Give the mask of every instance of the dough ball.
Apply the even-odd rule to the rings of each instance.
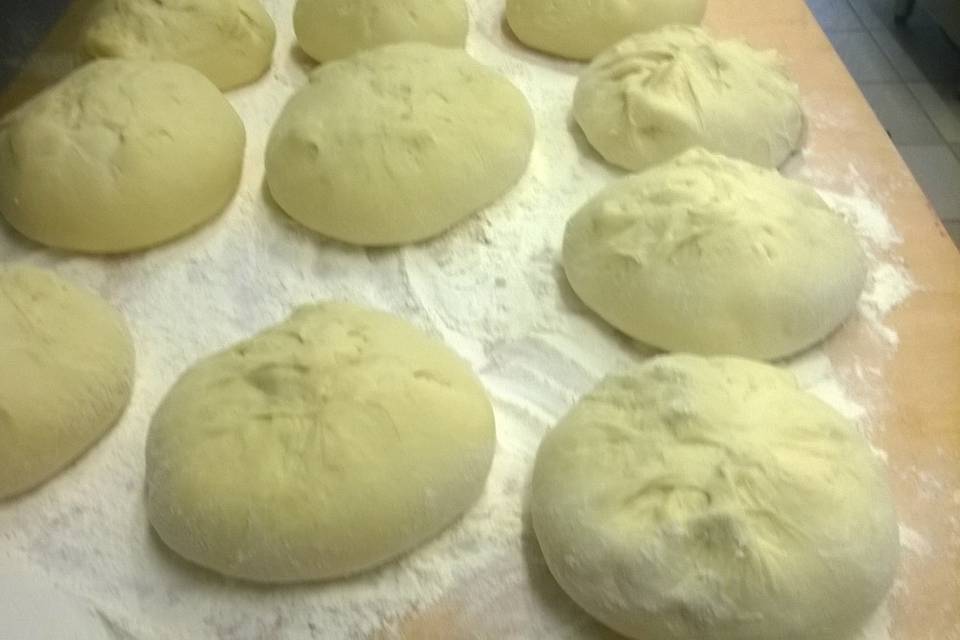
[[[179,62],[197,69],[222,90],[253,82],[269,68],[276,35],[272,20],[258,0],[102,0],[91,26],[85,34],[85,47],[92,56]]]
[[[111,253],[146,248],[180,235],[217,215],[232,198],[239,181],[246,135],[241,120],[217,88],[195,70],[177,63],[117,60],[92,61],[0,121],[0,212],[21,234],[48,246],[79,251]]]
[[[359,245],[391,245],[422,240],[440,233],[497,198],[510,188],[525,171],[534,138],[534,119],[525,97],[510,82],[460,51],[419,43],[393,44],[324,65],[311,74],[309,84],[294,95],[282,112],[271,133],[266,152],[266,179],[272,196],[289,215],[306,226],[335,239]]]
[[[468,13],[464,0],[297,0],[293,16],[294,31],[300,45],[309,56],[321,62],[348,56],[358,51],[406,41],[424,42],[447,47],[463,47],[468,33]]]
[[[373,567],[416,547],[458,518],[481,494],[495,447],[494,418],[486,393],[465,362],[443,345],[397,317],[347,304],[331,303],[300,308],[285,322],[194,365],[173,385],[154,417],[147,441],[147,503],[149,519],[165,543],[185,558],[226,575],[262,582],[285,582],[335,578]]]
[[[779,56],[773,51],[760,52],[737,40],[716,41],[698,27],[673,26],[629,37],[597,56],[581,76],[575,92],[573,114],[591,144],[607,161],[634,171],[664,161],[690,147],[699,146],[768,167],[779,167],[799,145],[804,124],[797,85],[787,77]]]
[[[866,260],[853,230],[810,188],[771,171],[695,148],[668,162],[616,182],[583,206],[567,223],[563,248],[563,264],[569,283],[584,303],[617,328],[640,341],[665,350],[774,359],[792,354],[820,341],[839,326],[854,310],[866,279]]]
[[[680,23],[699,24],[705,14],[706,0],[603,0],[588,2],[581,0],[506,0],[506,16],[509,26],[518,39],[529,47],[568,58],[586,60],[633,33],[650,31],[665,25]]]
[[[898,526],[884,472],[856,427],[815,397],[800,390],[790,374],[770,366],[741,359],[675,355],[656,358],[621,375],[611,375],[585,396],[542,442],[534,467],[531,508],[534,528],[550,570],[566,592],[593,616],[628,637],[646,640],[834,640],[850,637],[881,601],[892,583],[898,560]]]
[[[127,404],[131,393],[134,364],[133,344],[122,316],[99,297],[65,282],[53,273],[29,267],[14,267],[0,271],[0,499],[15,495],[37,486],[57,473],[89,447],[116,422]]]

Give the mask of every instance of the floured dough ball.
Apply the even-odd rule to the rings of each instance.
[[[53,476],[87,449],[115,423],[127,404],[131,393],[134,365],[133,344],[122,316],[99,297],[65,282],[53,273],[30,267],[14,267],[0,271],[0,499],[18,494],[34,487]]]
[[[636,32],[645,32],[670,24],[699,24],[705,14],[706,0],[603,0],[588,2],[581,0],[506,0],[506,18],[511,29],[520,41],[532,48],[572,59],[589,59],[620,40]]]
[[[184,233],[218,214],[233,196],[240,178],[245,140],[244,124],[217,88],[196,70],[176,63],[116,60],[98,60],[81,68],[0,121],[0,213],[23,235],[52,247],[89,252],[123,252],[153,246]]]
[[[481,494],[496,445],[491,404],[470,367],[446,347],[397,317],[348,304],[331,303],[299,308],[287,321],[192,366],[170,390],[153,419],[147,442],[147,504],[150,521],[164,542],[185,558],[226,575],[262,582],[285,582],[335,578],[373,567],[416,547],[458,518]]]
[[[771,51],[760,52],[737,40],[716,41],[698,27],[674,26],[631,36],[597,56],[581,76],[575,92],[573,114],[592,146],[609,162],[635,171],[665,160],[695,145],[768,167],[779,167],[799,145],[804,125],[798,87],[786,75],[779,55]]]
[[[358,51],[406,41],[424,42],[447,47],[463,47],[468,33],[468,13],[464,0],[297,0],[293,15],[294,30],[299,44],[309,56],[321,62],[348,56]]]
[[[616,182],[584,205],[567,223],[563,248],[563,266],[572,288],[587,305],[615,327],[640,341],[665,350],[773,359],[793,354],[825,338],[853,312],[866,280],[866,259],[852,228],[810,188],[771,171],[695,148],[664,164]]]
[[[286,213],[306,226],[338,240],[361,245],[390,245],[421,240],[436,235],[495,200],[512,186],[525,171],[534,138],[534,119],[525,97],[508,80],[476,62],[464,52],[420,43],[393,44],[324,65],[311,74],[309,84],[291,98],[273,127],[266,150],[266,180],[273,197]]]
[[[197,69],[222,90],[249,83],[260,77],[269,68],[276,36],[273,22],[258,0],[103,0],[96,10],[95,17],[85,36],[85,47],[92,56],[179,62]]]
[[[800,390],[789,372],[738,358],[658,357],[622,374],[609,376],[587,394],[542,442],[534,467],[531,504],[534,529],[550,570],[565,591],[590,614],[626,636],[643,640],[835,640],[852,637],[889,590],[898,564],[898,525],[884,471],[856,427],[814,396]]]

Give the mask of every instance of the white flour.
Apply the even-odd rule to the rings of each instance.
[[[600,162],[570,122],[569,105],[579,65],[550,60],[522,49],[503,33],[498,3],[473,2],[469,53],[510,77],[527,95],[537,116],[538,135],[529,170],[517,187],[490,208],[435,241],[397,250],[366,250],[347,247],[303,231],[269,203],[263,192],[263,151],[269,129],[287,97],[305,81],[303,57],[292,49],[291,1],[266,1],[279,29],[274,68],[257,85],[228,94],[246,123],[248,138],[244,179],[235,201],[219,219],[183,240],[152,251],[122,258],[77,257],[39,249],[0,226],[0,254],[7,263],[21,260],[52,267],[71,279],[96,289],[124,311],[132,327],[138,351],[138,377],[130,408],[115,429],[76,465],[35,493],[0,505],[0,550],[45,572],[66,589],[87,599],[114,627],[144,638],[347,638],[367,635],[483,578],[490,561],[508,562],[507,575],[521,574],[531,552],[521,543],[523,495],[536,448],[542,435],[599,377],[650,354],[590,315],[566,285],[557,261],[564,221],[582,202],[619,173]],[[493,397],[497,413],[499,446],[485,495],[461,522],[412,554],[356,578],[317,585],[265,588],[231,582],[179,562],[150,532],[143,507],[143,445],[151,414],[169,385],[194,360],[282,319],[294,305],[329,298],[349,299],[398,313],[441,337],[475,366]],[[908,272],[886,255],[898,240],[882,209],[861,193],[848,196],[824,194],[858,229],[871,259],[870,281],[855,322],[866,322],[883,349],[895,349],[896,336],[883,317],[912,291]],[[852,397],[825,354],[815,350],[788,363],[807,387],[869,431],[867,400]],[[539,608],[534,619],[519,621],[532,637],[590,637],[569,605]],[[890,616],[883,608],[864,632],[863,640],[886,639]],[[911,534],[905,543],[920,549],[922,536]],[[485,621],[492,626],[500,611],[488,609]],[[861,380],[874,373],[860,369]]]

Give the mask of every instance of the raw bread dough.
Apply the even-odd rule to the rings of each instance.
[[[255,81],[269,68],[276,35],[272,20],[258,0],[103,0],[96,9],[95,18],[85,35],[85,47],[92,56],[179,62],[197,69],[221,89],[227,89]]]
[[[126,406],[131,392],[135,353],[122,316],[96,295],[67,283],[53,273],[29,267],[13,267],[0,272],[0,500],[33,488],[54,475],[88,448],[114,424]]]
[[[245,140],[244,124],[217,88],[195,69],[175,63],[120,60],[98,60],[84,66],[0,121],[0,212],[22,234],[45,245],[78,251],[111,253],[134,250],[161,243],[194,228],[219,213],[235,193],[240,177]]]
[[[634,338],[665,350],[773,359],[795,353],[825,338],[853,312],[866,279],[866,261],[854,232],[810,187],[787,179],[770,170],[695,148],[668,162],[616,182],[583,206],[568,222],[563,245],[563,265],[572,288],[585,303],[607,321]]]
[[[526,168],[534,137],[534,119],[525,97],[510,82],[460,51],[421,43],[407,43],[387,46],[324,65],[311,74],[310,83],[291,98],[272,130],[266,152],[266,179],[272,196],[288,214],[306,226],[338,240],[361,245],[390,245],[421,240],[438,234],[500,196],[518,180]]]
[[[163,401],[152,422],[147,443],[148,516],[162,540],[187,559],[227,575],[263,582],[284,582],[334,578],[372,567],[410,550],[445,528],[476,500],[483,488],[495,446],[494,419],[488,397],[469,367],[450,350],[397,317],[348,304],[332,303],[300,308],[287,321],[196,364],[181,377]]]
[[[779,55],[772,51],[760,52],[737,40],[716,41],[698,27],[670,26],[649,33],[635,34],[599,55],[582,74],[575,92],[573,114],[592,146],[608,161],[634,171],[664,161],[690,147],[699,146],[768,167],[778,167],[799,146],[804,122],[797,85],[788,78]]]
[[[580,0],[506,0],[506,18],[511,29],[520,41],[533,48],[572,59],[590,59],[608,47],[633,33],[649,31],[665,25],[681,23],[699,24],[705,14],[706,0],[595,0],[591,2]]]
[[[578,403],[541,444],[535,464],[531,504],[534,529],[550,569],[564,590],[588,612],[624,635],[644,640],[835,640],[851,637],[883,598],[892,582],[898,561],[898,526],[884,472],[856,427],[815,397],[800,390],[789,372],[746,360],[675,355],[656,358],[622,374],[609,376]]]
[[[321,62],[348,56],[358,51],[406,41],[426,42],[441,46],[463,48],[468,30],[468,13],[464,0],[297,0],[293,16],[294,31],[300,45],[309,56]]]

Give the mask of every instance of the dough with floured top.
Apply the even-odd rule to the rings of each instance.
[[[798,86],[785,74],[783,61],[775,51],[759,51],[738,40],[716,40],[697,26],[669,26],[651,32],[632,35],[599,54],[581,75],[574,94],[573,115],[589,142],[607,161],[631,170],[639,170],[666,160],[691,147],[698,146],[767,167],[778,167],[799,147],[804,125]]]
[[[147,508],[150,521],[164,542],[185,558],[226,575],[262,582],[288,582],[335,578],[373,567],[416,547],[449,525],[477,499],[483,488],[495,446],[494,421],[490,401],[468,365],[447,348],[397,317],[342,302],[298,308],[286,321],[190,367],[169,391],[154,416],[147,439]]]
[[[563,267],[573,289],[585,303],[607,321],[630,336],[664,350],[775,359],[798,352],[827,337],[854,311],[866,278],[866,259],[852,228],[809,187],[772,171],[695,148],[664,164],[617,181],[586,203],[567,223],[563,247]]]
[[[588,60],[625,37],[637,32],[646,32],[668,24],[699,24],[705,14],[706,0],[593,0],[589,2],[582,0],[506,0],[506,19],[511,29],[518,39],[529,47],[568,58]]]
[[[0,499],[24,492],[49,479],[75,459],[113,426],[128,403],[133,382],[134,352],[131,338],[122,315],[97,296],[65,281],[54,273],[32,267],[16,266],[0,271]]]
[[[273,21],[258,0],[103,0],[94,10],[92,23],[85,34],[84,45],[91,56],[178,62],[196,68],[221,89],[227,89],[253,82],[269,68],[276,36]]]
[[[305,52],[314,59],[322,62],[345,57],[359,51],[402,42],[424,42],[440,46],[463,48],[468,30],[468,14],[465,0],[297,0],[293,13],[293,24],[298,42]]]
[[[851,637],[888,592],[898,564],[898,526],[884,470],[857,428],[820,400],[798,388],[789,372],[742,359],[662,356],[602,381],[545,437],[537,454],[532,485],[532,523],[550,570],[567,593],[593,616],[626,636],[640,640],[834,640]]]
[[[135,60],[105,59],[90,62],[0,120],[0,214],[23,235],[48,246],[84,252],[113,253],[142,249],[180,236],[218,214],[233,197],[240,179],[245,141],[244,124],[220,91],[198,71],[179,63]]]
[[[413,42],[385,46],[325,64],[311,74],[309,84],[296,93],[285,106],[271,131],[266,150],[266,180],[272,196],[285,212],[305,226],[338,240],[358,245],[377,246],[414,242],[435,236],[500,197],[523,175],[534,141],[534,118],[525,96],[506,78],[474,60],[462,51]]]

